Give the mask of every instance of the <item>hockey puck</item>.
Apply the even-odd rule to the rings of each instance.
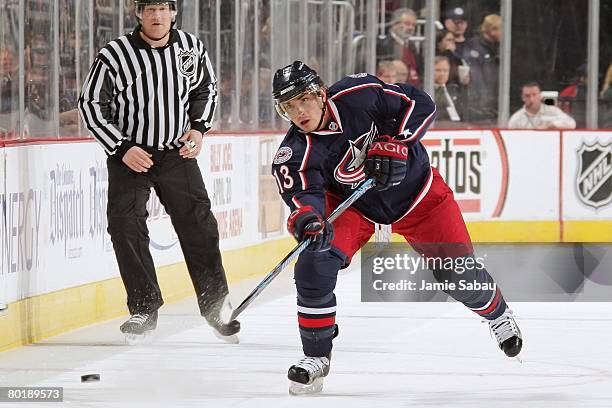
[[[81,382],[92,382],[99,381],[100,379],[100,374],[89,374],[85,375],[82,375],[81,378]]]

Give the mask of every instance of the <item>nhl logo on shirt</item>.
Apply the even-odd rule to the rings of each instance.
[[[188,78],[193,76],[196,71],[196,56],[194,51],[184,50],[179,53],[178,58],[178,67],[179,71],[183,76]]]
[[[336,122],[332,121],[328,126],[329,130],[334,131],[336,131],[338,128],[338,126]]]
[[[612,202],[612,142],[606,145],[602,145],[598,141],[593,144],[587,144],[583,142],[582,146],[577,150],[578,158],[578,162],[576,180],[576,189],[579,199],[585,204],[596,209],[606,206]]]

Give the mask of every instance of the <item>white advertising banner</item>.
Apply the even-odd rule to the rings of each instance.
[[[86,142],[65,144],[43,144],[6,147],[6,227],[3,239],[6,248],[1,267],[8,276],[9,302],[35,295],[112,277],[118,273],[106,228],[106,192],[107,188],[105,156],[95,143]]]
[[[569,220],[589,220],[612,219],[612,131],[564,131],[562,136],[563,152],[563,218]]]
[[[549,221],[557,221],[559,217],[560,198],[559,194],[560,172],[560,144],[558,131],[540,131],[525,130],[521,131],[500,131],[506,150],[508,166],[507,196],[505,205],[500,215],[500,220]]]
[[[485,220],[499,217],[504,207],[507,192],[508,170],[507,155],[500,136],[485,130],[430,130],[422,141],[429,153],[431,164],[438,169],[444,179],[453,191],[466,220]]]
[[[218,225],[222,249],[232,249],[242,247],[252,242],[256,235],[257,229],[257,206],[256,202],[258,194],[257,172],[257,137],[207,137],[199,161]]]
[[[106,210],[108,179],[105,154],[96,142],[88,142],[48,143],[9,146],[0,149],[3,169],[0,186],[2,219],[0,231],[1,258],[0,267],[0,285],[6,282],[6,303],[28,297],[119,276],[112,245],[107,230]],[[270,190],[266,183],[270,179],[269,163],[262,159],[262,149],[267,152],[281,140],[279,135],[239,137],[227,135],[207,137],[199,161],[215,215],[218,221],[221,240],[220,245],[223,250],[234,249],[256,244],[285,235],[282,223],[275,222],[262,229],[260,199],[260,186]],[[149,218],[147,222],[151,240],[151,252],[157,267],[183,261],[182,252],[169,218],[153,190],[148,205]],[[266,199],[273,214],[284,216],[283,204],[277,194],[271,195],[268,191]]]
[[[559,132],[508,131],[488,130],[429,130],[423,142],[429,154],[432,165],[437,168],[442,176],[451,188],[466,220],[471,221],[512,220],[557,220],[559,204]]]

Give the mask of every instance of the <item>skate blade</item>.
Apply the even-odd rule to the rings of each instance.
[[[290,381],[289,392],[290,395],[303,395],[319,393],[323,390],[323,378],[319,377],[314,380],[311,384],[304,384],[292,381]]]
[[[125,333],[125,340],[126,344],[131,346],[143,344],[150,344],[153,338],[152,331],[148,331],[140,335],[139,334]]]
[[[216,337],[226,343],[231,344],[239,344],[239,339],[237,335],[235,334],[227,336],[222,335],[222,334],[215,329],[213,327],[213,332]]]

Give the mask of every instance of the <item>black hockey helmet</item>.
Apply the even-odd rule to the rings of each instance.
[[[178,9],[177,6],[177,0],[134,0],[136,8],[136,17],[140,20],[140,16],[145,6],[150,5],[166,5],[166,4],[170,6],[173,12],[173,23],[175,20]]]
[[[176,6],[177,0],[134,0],[136,6],[154,5],[157,4],[167,4],[171,5],[176,11]]]
[[[285,119],[289,120],[288,116],[281,104],[305,93],[314,93],[322,97],[323,82],[315,71],[301,61],[294,61],[293,63],[277,70],[274,76],[272,87],[273,89],[272,94],[278,114]]]

